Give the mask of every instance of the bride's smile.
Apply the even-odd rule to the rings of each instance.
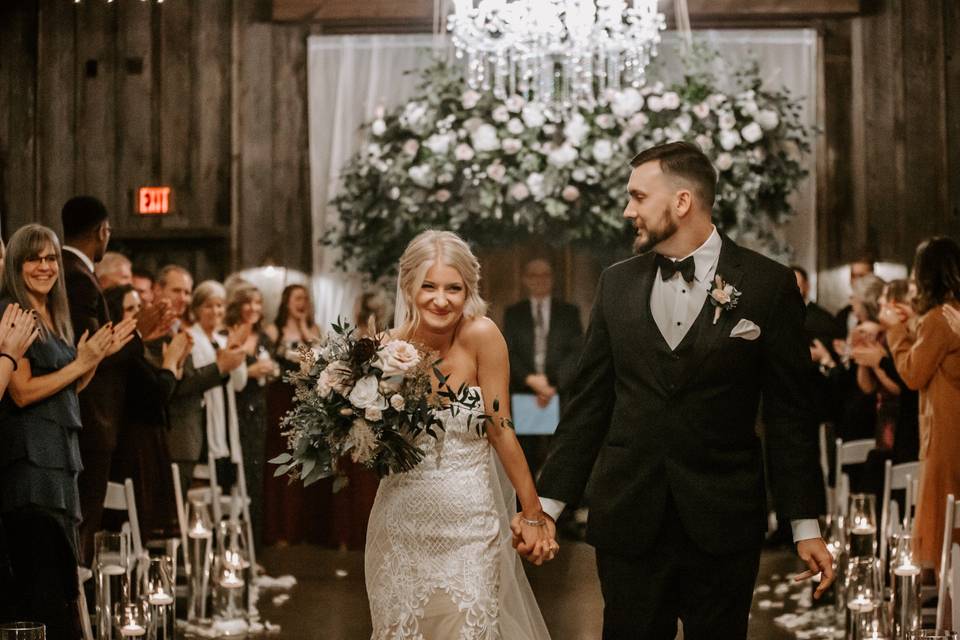
[[[466,298],[466,288],[461,275],[456,269],[439,261],[430,267],[418,292],[415,301],[421,317],[421,330],[426,330],[432,333],[445,333],[453,329],[462,316]]]

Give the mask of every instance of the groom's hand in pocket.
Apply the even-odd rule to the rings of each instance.
[[[809,569],[795,577],[795,581],[799,582],[821,574],[821,581],[814,594],[814,598],[818,598],[828,589],[835,579],[833,564],[833,557],[822,538],[803,539],[797,542],[797,551],[799,556],[807,565]]]

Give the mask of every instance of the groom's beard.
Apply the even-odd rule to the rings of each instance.
[[[634,241],[633,248],[635,254],[640,255],[646,253],[651,250],[660,243],[668,239],[677,232],[677,223],[671,218],[669,205],[663,211],[657,227],[653,229],[644,228],[645,236],[637,235]],[[638,224],[642,224],[639,219],[638,217]]]

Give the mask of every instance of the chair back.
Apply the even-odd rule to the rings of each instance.
[[[126,478],[123,484],[112,482],[107,482],[107,489],[104,501],[104,508],[116,511],[126,511],[129,531],[135,558],[140,558],[143,552],[143,548],[132,479]]]
[[[894,465],[890,459],[885,462],[884,482],[881,506],[881,520],[879,546],[881,566],[885,566],[888,550],[888,541],[896,523],[896,517],[891,514],[891,493],[895,490],[906,490],[907,498],[904,511],[903,526],[905,530],[909,530],[909,523],[911,516],[913,495],[912,488],[912,479],[919,476],[921,465],[920,461],[908,462]]]
[[[953,583],[950,587],[951,600],[955,601],[952,606],[952,615],[955,625],[957,625],[958,605],[956,601],[960,599],[960,583],[957,578],[958,569],[957,554],[953,542],[953,533],[955,529],[960,528],[960,505],[953,494],[949,494],[946,499],[946,509],[944,521],[944,535],[941,556],[939,579],[937,614],[937,628],[944,628],[946,617],[946,598],[948,590],[948,585],[951,581],[950,577],[953,576]],[[951,571],[951,558],[953,561]]]

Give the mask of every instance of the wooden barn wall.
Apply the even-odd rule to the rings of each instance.
[[[59,230],[59,211],[66,198],[79,193],[95,195],[108,205],[114,229],[114,246],[132,255],[136,263],[155,268],[168,261],[186,264],[201,278],[224,276],[227,270],[260,265],[268,261],[307,270],[311,262],[307,137],[305,40],[310,26],[269,23],[269,6],[255,0],[176,0],[160,4],[138,1],[6,0],[0,10],[0,219],[4,239],[22,224],[37,221]],[[138,186],[163,185],[173,187],[172,212],[165,216],[142,216],[135,213],[134,193]]]
[[[57,227],[60,206],[71,194],[90,193],[103,199],[112,212],[116,245],[148,267],[173,260],[189,265],[201,277],[221,277],[226,270],[271,262],[309,270],[311,248],[307,133],[306,36],[311,32],[363,31],[367,21],[381,30],[402,31],[407,11],[417,30],[427,28],[420,1],[375,0],[318,4],[313,0],[169,0],[161,4],[132,1],[8,0],[0,4],[0,221],[5,239],[19,225],[36,220]],[[818,159],[819,262],[822,269],[838,265],[866,248],[886,260],[908,261],[918,240],[935,233],[960,236],[960,17],[956,0],[847,0],[839,14],[829,15],[839,5],[827,3],[819,13],[767,11],[759,0],[750,9],[722,19],[693,2],[694,26],[816,26],[821,38],[821,155]],[[154,183],[174,188],[173,213],[160,218],[134,214],[133,189]],[[286,19],[301,21],[273,22],[287,5]],[[309,9],[321,5],[330,17]]]

